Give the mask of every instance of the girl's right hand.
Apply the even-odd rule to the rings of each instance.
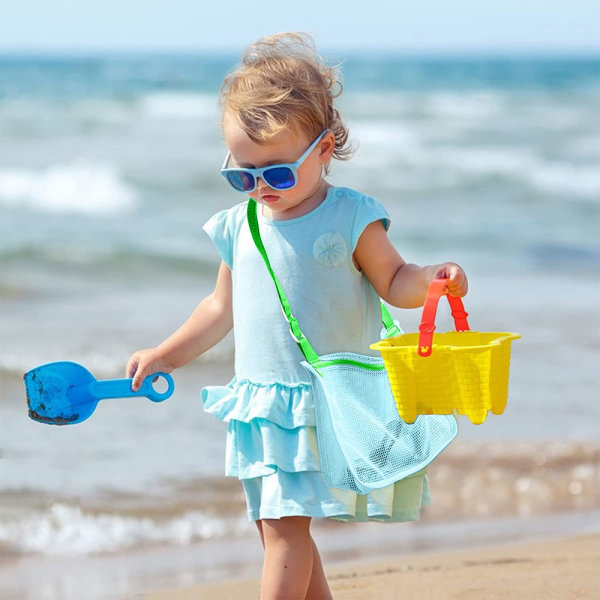
[[[158,372],[172,373],[174,367],[166,362],[163,358],[161,353],[158,348],[151,348],[137,351],[132,355],[127,364],[126,369],[126,378],[133,378],[132,385],[132,390],[137,391],[141,386],[144,379],[148,376]]]

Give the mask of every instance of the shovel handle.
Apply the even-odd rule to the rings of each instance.
[[[140,388],[137,392],[131,389],[132,379],[121,379],[98,381],[91,384],[90,389],[91,394],[98,399],[113,398],[136,397],[142,396],[147,398],[154,402],[160,402],[165,400],[172,395],[175,386],[172,377],[166,373],[159,372],[148,376],[144,379]],[[167,381],[168,387],[166,391],[161,393],[156,391],[153,386],[154,378],[162,377]]]

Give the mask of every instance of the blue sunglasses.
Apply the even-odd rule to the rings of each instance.
[[[225,160],[221,169],[221,173],[235,190],[246,193],[253,192],[257,186],[257,181],[259,177],[263,179],[269,187],[278,190],[287,190],[292,188],[298,183],[297,170],[323,137],[328,130],[324,129],[312,143],[304,153],[295,163],[270,165],[262,168],[227,168],[231,155],[230,151],[226,154]]]

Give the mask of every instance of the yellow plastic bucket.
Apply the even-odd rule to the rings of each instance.
[[[441,278],[431,284],[424,307],[419,333],[404,334],[379,341],[369,347],[381,352],[399,414],[406,423],[413,423],[420,414],[451,414],[454,410],[466,416],[475,424],[483,423],[489,410],[494,414],[502,414],[507,404],[511,341],[520,338],[520,334],[504,332],[470,332],[461,298],[448,296],[457,331],[442,333],[434,333],[434,323],[438,302],[447,281]]]

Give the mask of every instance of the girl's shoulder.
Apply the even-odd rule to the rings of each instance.
[[[335,229],[335,233],[342,236],[353,252],[357,245],[358,241],[364,230],[371,222],[381,221],[385,229],[389,229],[390,223],[390,217],[388,212],[382,204],[375,198],[348,187],[332,187],[329,191],[327,202],[327,208],[321,213],[320,218],[329,235],[330,230]],[[321,230],[317,227],[314,232]]]
[[[380,201],[373,197],[351,188],[340,186],[336,186],[332,188],[332,195],[335,203],[344,205],[347,207],[352,207],[358,210],[362,208],[371,209],[385,209]]]
[[[389,227],[390,221],[389,213],[381,202],[375,198],[348,187],[335,187],[332,191],[333,200],[332,205],[337,208],[352,216],[355,224],[360,224],[364,221],[368,222],[379,219],[383,220],[386,229]]]
[[[246,221],[247,208],[248,202],[246,201],[235,205],[227,209],[221,210],[213,215],[204,223],[203,228],[210,235],[211,232],[218,231],[227,232],[230,236],[236,234]]]
[[[227,222],[231,224],[242,222],[245,220],[246,216],[248,201],[244,201],[235,205],[234,206],[220,211],[211,216],[207,222],[207,223],[214,222]]]
[[[239,232],[246,220],[247,204],[249,203],[246,201],[227,209],[218,212],[208,219],[204,224],[202,228],[209,236],[217,248],[222,258],[231,269],[233,265],[233,248]]]

